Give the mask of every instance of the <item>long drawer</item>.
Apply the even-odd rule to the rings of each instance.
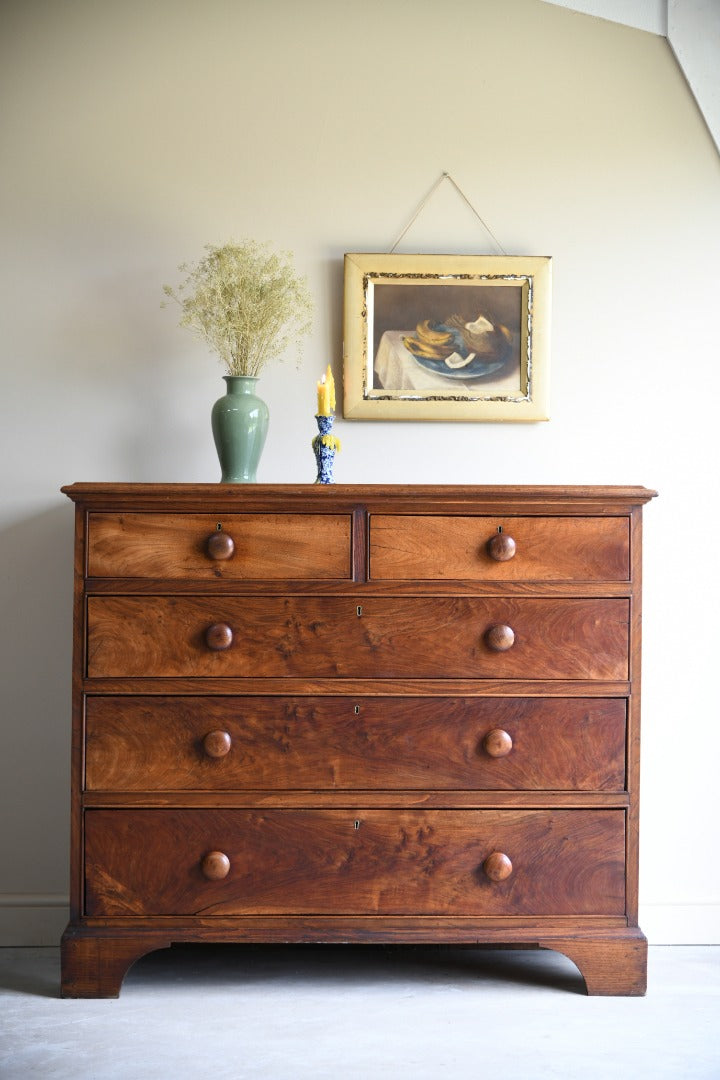
[[[620,581],[629,579],[629,523],[626,517],[485,517],[375,514],[370,518],[370,575],[372,580],[427,580],[436,579],[570,581]]]
[[[348,579],[351,575],[351,518],[349,514],[297,514],[283,513],[210,515],[204,514],[129,513],[94,513],[89,515],[87,553],[88,576],[204,580],[223,579]]]
[[[330,810],[194,810],[186,809],[88,810],[85,815],[85,909],[88,916],[300,914],[575,915],[622,915],[625,910],[624,863],[626,841],[623,810],[483,811],[392,811],[351,808]]]
[[[93,677],[239,676],[244,677],[417,677],[519,678],[624,680],[628,675],[629,603],[626,599],[545,598],[369,597],[358,604],[354,597],[334,596],[245,597],[93,596],[88,599],[87,675]]]
[[[352,790],[540,790],[621,791],[625,787],[625,700],[585,698],[372,698],[91,696],[86,699],[86,789],[113,791]]]

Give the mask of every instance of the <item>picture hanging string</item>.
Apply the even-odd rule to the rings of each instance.
[[[502,255],[506,255],[507,253],[494,235],[492,231],[451,175],[444,171],[425,196],[417,209],[390,249],[388,253],[392,254],[405,235],[417,219],[440,185],[446,180],[452,184],[456,191],[477,218]]]

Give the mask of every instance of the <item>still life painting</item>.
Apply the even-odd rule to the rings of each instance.
[[[545,257],[346,254],[345,259],[344,348],[344,414],[346,418],[440,420],[547,420],[546,402],[551,260]]]

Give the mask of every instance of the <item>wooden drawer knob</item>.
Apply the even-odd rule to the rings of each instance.
[[[231,646],[233,639],[233,633],[231,627],[224,623],[216,623],[207,628],[205,635],[205,640],[208,648],[214,651],[223,651]]]
[[[489,555],[494,561],[503,562],[508,561],[514,557],[516,552],[516,544],[513,538],[509,535],[505,533],[497,533],[487,542],[487,550]]]
[[[232,739],[228,732],[221,730],[217,730],[208,733],[203,740],[203,748],[207,756],[216,759],[222,758],[228,754],[232,745]]]
[[[207,553],[210,558],[218,561],[227,560],[233,555],[235,548],[234,542],[231,536],[227,533],[221,531],[217,531],[209,536],[206,545],[206,549]]]
[[[505,880],[512,874],[513,868],[510,858],[502,852],[494,851],[484,860],[483,869],[488,878],[493,881],[498,882]]]
[[[504,624],[500,624],[491,627],[487,632],[486,637],[486,642],[489,648],[494,651],[503,652],[509,650],[514,644],[515,640],[515,636],[514,632],[510,626]]]
[[[509,733],[502,729],[494,729],[487,733],[483,741],[483,746],[487,754],[494,758],[500,758],[506,756],[512,751],[513,745],[512,739]]]
[[[227,855],[220,851],[210,851],[204,857],[201,863],[201,869],[204,876],[209,880],[214,881],[223,879],[228,875],[230,868],[230,861]]]

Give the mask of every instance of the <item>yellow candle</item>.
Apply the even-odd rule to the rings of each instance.
[[[328,398],[329,412],[334,412],[336,405],[335,385],[330,364],[328,364],[326,375],[326,379],[328,388]]]
[[[326,377],[324,374],[322,378],[317,384],[317,415],[327,415],[326,404]]]
[[[330,365],[328,365],[327,371],[317,383],[317,415],[327,416],[331,415],[335,408],[336,403],[335,390],[335,386]]]

